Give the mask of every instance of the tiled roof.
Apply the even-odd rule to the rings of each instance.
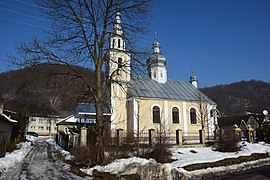
[[[190,101],[194,101],[203,100],[210,103],[211,104],[215,104],[213,101],[190,83],[185,81],[169,80],[166,81],[166,83],[159,83],[156,81],[148,77],[143,77],[140,76],[136,77],[132,77],[132,78],[130,82],[130,92],[132,96],[136,97],[155,98],[164,99],[177,100]]]

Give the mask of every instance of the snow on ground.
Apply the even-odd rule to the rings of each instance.
[[[228,158],[236,158],[240,156],[248,156],[254,153],[270,153],[270,145],[263,143],[258,143],[252,144],[248,143],[244,143],[241,149],[241,151],[237,152],[224,153],[224,152],[213,151],[211,147],[195,148],[172,148],[171,150],[173,155],[172,159],[176,159],[170,164],[163,164],[165,170],[170,172],[173,168],[187,176],[200,175],[210,173],[228,172],[239,169],[243,170],[248,168],[255,167],[265,164],[269,163],[270,158],[263,159],[234,165],[220,167],[210,168],[199,170],[192,171],[190,172],[183,169],[184,166],[197,163],[213,162]],[[118,174],[124,172],[127,174],[126,168],[132,164],[136,167],[137,166],[144,166],[150,163],[157,163],[152,159],[149,160],[141,158],[134,157],[126,159],[119,159],[105,166],[96,166],[92,168],[86,169],[80,169],[87,174],[92,175],[94,169],[95,169],[101,172],[109,172],[113,174]],[[196,153],[189,152],[192,150],[198,152]],[[133,172],[130,169],[129,172]]]
[[[259,143],[260,144],[256,143],[253,144],[245,142],[241,149],[241,151],[237,152],[223,152],[213,151],[211,147],[195,148],[173,148],[172,151],[173,156],[172,159],[176,159],[177,160],[171,163],[173,167],[182,167],[191,164],[209,162],[213,162],[221,160],[227,158],[236,158],[240,156],[248,156],[252,154],[253,153],[270,153],[270,146],[266,146],[265,144]],[[197,152],[198,153],[193,153],[189,151],[193,150]]]
[[[21,162],[23,159],[27,154],[33,147],[32,145],[31,147],[31,142],[24,142],[17,145],[21,148],[10,153],[6,153],[6,156],[2,158],[0,158],[0,173],[3,172],[4,172],[9,168],[15,166],[15,164]]]
[[[153,159],[148,160],[143,158],[133,157],[132,158],[122,159],[118,159],[111,163],[105,166],[96,166],[92,168],[88,169],[80,169],[85,173],[91,175],[92,175],[93,170],[95,169],[101,172],[109,172],[113,174],[116,174],[120,172],[123,172],[128,165],[133,164],[137,164],[143,166],[150,162],[155,162],[155,160]]]

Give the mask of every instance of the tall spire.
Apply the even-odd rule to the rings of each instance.
[[[154,38],[153,49],[153,53],[160,53],[160,45],[158,41],[157,40],[157,34],[155,31]]]
[[[121,16],[120,12],[117,12],[115,16],[116,22],[115,20],[114,27],[114,32],[116,35],[123,36],[123,32],[121,22]]]
[[[115,19],[113,31],[111,34],[110,39],[111,43],[110,41],[110,47],[111,49],[120,50],[125,50],[125,41],[124,34],[121,21],[121,17],[120,12],[117,12],[115,15]]]

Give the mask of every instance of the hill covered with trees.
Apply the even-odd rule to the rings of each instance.
[[[262,113],[263,109],[270,110],[270,84],[262,81],[251,80],[249,81],[243,81],[234,83],[227,85],[220,85],[201,89],[204,93],[210,97],[213,101],[217,103],[219,109],[222,114],[229,115],[245,114],[247,112]]]
[[[18,70],[4,72],[0,74],[0,95],[5,101],[5,108],[26,115],[58,114],[58,115],[66,111],[72,111],[78,102],[82,100],[86,97],[85,90],[85,84],[82,79],[82,78],[74,76],[74,72],[70,71],[77,71],[84,75],[88,81],[92,81],[94,76],[94,72],[88,69],[76,66],[72,66],[48,64],[42,64],[36,66],[23,68]]]

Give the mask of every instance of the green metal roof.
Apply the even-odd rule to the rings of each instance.
[[[151,98],[168,99],[172,100],[193,101],[197,101],[202,100],[207,102],[211,104],[216,104],[208,97],[190,83],[185,81],[171,80],[167,80],[166,83],[159,83],[149,77],[148,77],[134,76],[136,77],[132,77],[130,83],[129,82],[130,88],[130,92],[132,96],[137,97]]]

